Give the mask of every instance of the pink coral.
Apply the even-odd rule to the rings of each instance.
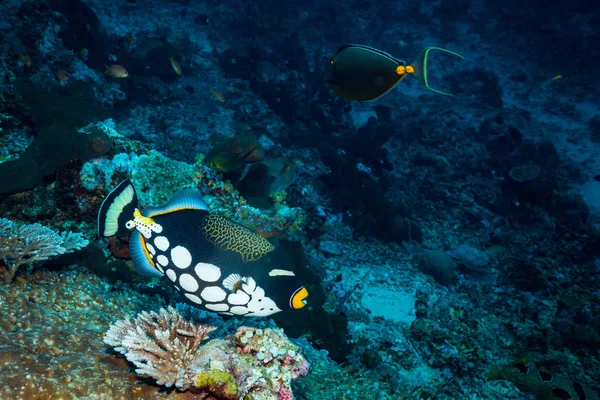
[[[294,400],[294,398],[293,394],[291,390],[285,387],[281,387],[281,388],[277,395],[278,396],[277,399],[280,400]]]
[[[308,362],[304,359],[300,360],[294,360],[296,365],[291,369],[292,375],[294,378],[298,378],[302,376],[304,376],[308,374],[308,366],[309,368]]]

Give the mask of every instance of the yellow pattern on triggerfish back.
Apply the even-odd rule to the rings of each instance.
[[[250,262],[258,260],[268,253],[274,250],[274,246],[262,236],[254,232],[223,217],[216,215],[209,215],[204,220],[204,224],[203,228],[206,239],[214,245],[225,251],[229,250],[240,254],[244,262]]]

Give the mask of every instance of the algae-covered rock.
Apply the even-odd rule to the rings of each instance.
[[[103,131],[83,132],[78,130],[91,120],[103,118],[105,110],[96,103],[93,90],[83,82],[75,81],[67,87],[54,88],[49,91],[45,88],[23,81],[17,85],[20,94],[39,133],[26,151],[17,159],[0,164],[0,194],[11,194],[31,189],[41,182],[45,176],[53,173],[75,159],[84,162],[92,158],[104,155],[112,147],[112,139]]]
[[[214,370],[201,371],[198,375],[194,383],[195,389],[193,389],[205,393],[209,393],[218,396],[218,398],[225,400],[237,400],[240,396],[240,392],[235,377],[231,374],[225,371],[216,369]]]

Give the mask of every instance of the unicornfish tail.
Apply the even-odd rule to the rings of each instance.
[[[128,230],[126,225],[128,221],[132,220],[135,209],[138,207],[138,200],[136,192],[133,186],[129,180],[125,180],[108,194],[101,206],[98,215],[98,235],[101,237],[110,237]]]
[[[428,76],[428,70],[427,65],[429,54],[432,50],[436,50],[453,55],[462,59],[465,58],[461,55],[452,51],[437,47],[427,47],[419,54],[413,62],[411,66],[412,66],[413,71],[410,71],[411,75],[416,78],[428,89],[434,92],[445,95],[452,96],[452,94],[430,87]]]

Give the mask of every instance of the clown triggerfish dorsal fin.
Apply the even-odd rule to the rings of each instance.
[[[98,215],[98,235],[101,237],[110,237],[115,235],[120,232],[126,231],[126,222],[131,219],[134,211],[138,205],[137,195],[133,186],[129,180],[125,180],[110,192],[101,205]]]
[[[144,215],[152,218],[158,216],[182,210],[208,210],[208,206],[198,191],[191,188],[180,190],[168,203],[159,207],[154,207],[143,210]]]

